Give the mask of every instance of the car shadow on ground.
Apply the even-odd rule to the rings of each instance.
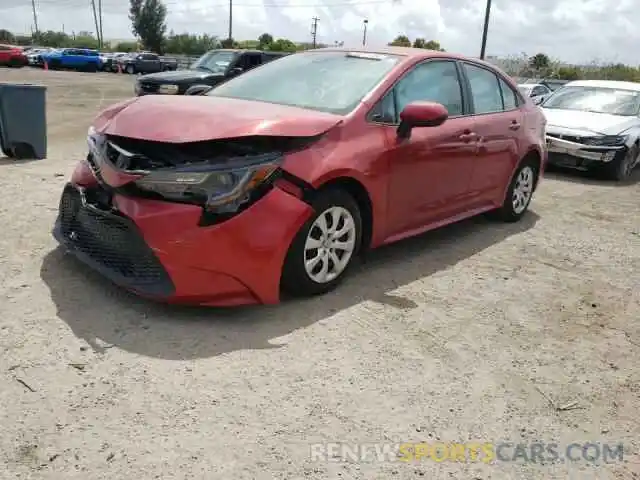
[[[586,185],[592,185],[616,187],[621,187],[635,185],[640,183],[640,166],[636,167],[629,178],[623,182],[617,182],[612,180],[604,179],[600,173],[596,171],[583,171],[555,166],[548,165],[545,171],[545,177],[552,178],[557,180]]]
[[[59,318],[66,322],[76,336],[86,342],[98,353],[112,346],[142,355],[166,359],[187,359],[204,358],[244,349],[279,348],[271,340],[307,326],[364,301],[383,303],[402,310],[409,310],[418,307],[411,299],[391,294],[394,289],[448,268],[512,236],[530,230],[540,218],[531,211],[517,223],[497,223],[480,216],[375,250],[360,264],[337,290],[323,296],[304,299],[287,300],[279,305],[229,308],[180,307],[158,304],[138,298],[111,284],[59,248],[47,253],[41,268],[41,278],[48,287]]]
[[[16,165],[29,163],[37,161],[42,161],[39,159],[17,159],[8,157],[2,154],[0,154],[0,167],[7,165]]]

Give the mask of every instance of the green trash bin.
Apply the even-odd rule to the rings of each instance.
[[[46,97],[46,87],[35,85],[12,84],[0,83],[0,142],[3,153],[10,158],[25,159],[44,159],[47,155]]]

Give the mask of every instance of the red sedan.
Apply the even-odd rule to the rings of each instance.
[[[416,49],[388,48],[379,50],[318,49],[281,58],[239,76],[200,96],[155,95],[133,98],[105,109],[96,119],[88,134],[89,154],[78,165],[63,193],[53,235],[75,255],[116,283],[143,296],[165,302],[222,305],[278,302],[283,290],[295,295],[314,295],[332,290],[344,277],[358,253],[490,210],[505,221],[515,222],[525,215],[546,161],[544,116],[505,74],[487,63],[447,53]]]
[[[0,44],[0,66],[18,67],[22,67],[28,65],[28,60],[22,48],[15,46]]]

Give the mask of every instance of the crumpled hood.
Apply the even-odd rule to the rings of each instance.
[[[290,136],[314,136],[325,132],[343,120],[341,116],[293,107],[257,102],[209,96],[178,96],[150,95],[137,98],[128,102],[126,106],[113,115],[108,122],[102,123],[99,117],[93,127],[102,133],[144,140],[173,143],[181,143],[259,135]]]
[[[139,81],[146,81],[154,83],[164,83],[173,82],[177,83],[186,82],[191,82],[206,79],[210,77],[217,77],[224,78],[224,74],[211,74],[213,73],[197,70],[178,70],[174,71],[162,72],[139,76]]]
[[[576,134],[585,136],[597,134],[602,135],[615,135],[623,132],[640,121],[635,117],[631,117],[598,113],[570,110],[541,108],[547,120],[547,130],[553,130],[560,129],[570,131]]]

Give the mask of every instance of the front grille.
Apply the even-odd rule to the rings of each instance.
[[[547,133],[547,136],[572,142],[577,143],[584,143],[584,138],[579,136],[565,135],[551,133]]]
[[[140,88],[142,92],[147,93],[156,93],[159,87],[159,85],[141,82],[140,83]]]
[[[167,273],[153,252],[144,240],[133,222],[109,207],[111,197],[109,192],[101,188],[97,187],[85,191],[83,200],[81,191],[68,184],[63,191],[56,228],[57,238],[82,260],[98,270],[117,284],[151,295],[167,296],[173,292],[173,285]]]

